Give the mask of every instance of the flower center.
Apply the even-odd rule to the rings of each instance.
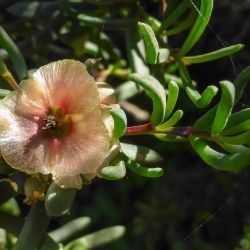
[[[42,129],[44,130],[55,129],[56,127],[56,123],[57,125],[55,118],[56,117],[52,115],[48,115],[44,117],[43,122],[44,125]]]
[[[48,113],[43,119],[43,126],[42,128],[44,132],[50,136],[56,137],[60,137],[65,135],[68,134],[70,127],[71,120],[69,116],[70,115],[65,114],[63,109],[59,108],[53,108],[55,109],[51,109]]]

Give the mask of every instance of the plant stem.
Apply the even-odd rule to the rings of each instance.
[[[33,204],[25,221],[25,223],[22,229],[15,246],[14,246],[13,250],[37,250],[42,244],[42,243],[46,236],[47,226],[48,228],[50,218],[48,217],[44,206],[44,202],[39,201]]]
[[[211,137],[211,133],[208,131],[197,130],[193,130],[192,127],[186,126],[188,127],[172,127],[166,130],[163,130],[163,131],[155,129],[149,122],[148,124],[146,124],[135,126],[127,127],[124,135],[126,136],[135,135],[149,135],[162,134],[179,136],[184,137],[188,137],[192,135],[196,135],[200,137]]]

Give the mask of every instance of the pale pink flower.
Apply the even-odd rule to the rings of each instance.
[[[83,63],[73,60],[61,60],[42,67],[33,73],[30,78],[21,82],[17,90],[8,95],[5,99],[0,102],[0,148],[3,157],[10,166],[30,174],[39,173],[46,175],[51,174],[55,182],[62,187],[69,188],[80,188],[82,183],[80,174],[92,178],[98,174],[112,145],[112,135],[113,121],[109,111],[110,106],[115,104],[115,99],[114,90],[106,83],[96,83],[92,76],[89,75]]]

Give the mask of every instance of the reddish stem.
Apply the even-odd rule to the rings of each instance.
[[[133,135],[144,134],[144,133],[153,131],[153,126],[149,123],[147,124],[146,124],[135,126],[127,127],[125,133],[125,135]]]
[[[188,127],[174,127],[170,128],[167,130],[163,131],[159,131],[155,130],[151,123],[147,123],[149,124],[145,124],[136,126],[127,127],[125,133],[125,135],[134,135],[153,134],[159,134],[174,135],[184,137],[188,137],[192,135],[196,135],[202,137],[210,137],[211,135],[211,133],[209,131],[193,130],[192,127],[186,126]]]

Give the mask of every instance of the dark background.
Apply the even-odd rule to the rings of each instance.
[[[113,182],[97,180],[78,193],[71,214],[55,220],[50,227],[55,227],[75,217],[86,215],[92,217],[92,225],[87,232],[118,224],[126,225],[127,230],[126,235],[121,240],[101,249],[128,250],[197,250],[227,250],[235,248],[243,236],[243,230],[245,226],[250,226],[250,201],[249,197],[250,183],[250,172],[248,168],[238,173],[219,172],[209,167],[199,159],[188,144],[184,143],[177,144],[161,142],[152,137],[136,137],[123,140],[149,146],[159,152],[165,160],[159,165],[165,169],[164,177],[157,179],[145,179],[128,171],[127,177],[121,181]],[[246,45],[244,50],[231,58],[226,58],[218,61],[192,66],[191,75],[198,83],[201,89],[209,84],[215,84],[224,79],[233,80],[237,73],[249,65],[250,59],[250,0],[216,0],[214,10],[209,27],[190,54],[198,54],[221,48],[223,43],[227,45],[242,43]],[[22,17],[18,11],[14,14],[9,12],[8,8],[19,1],[0,1],[0,22],[16,42],[23,53],[30,69],[38,67],[50,61],[65,58],[84,58],[84,56],[77,54],[73,47],[69,45],[69,37],[54,39],[62,22],[67,22],[67,18],[53,18],[48,10],[29,18]],[[181,107],[186,104],[186,114],[184,120],[185,125],[191,125],[202,112],[197,113],[193,106],[183,97],[178,105]],[[142,1],[142,6],[151,14],[160,18],[161,1]],[[125,56],[125,46],[122,32],[109,32],[109,36],[119,43],[117,45]],[[185,33],[170,39],[170,44],[174,47],[178,47],[185,37]],[[249,107],[249,89],[246,90],[238,108]],[[143,94],[134,99],[140,100],[140,105],[147,107],[149,102]],[[71,39],[78,32],[76,28],[71,27]],[[93,29],[89,29],[90,34],[94,33]],[[131,117],[129,122],[134,123]],[[23,207],[24,214],[27,209]],[[85,27],[84,33],[88,33]]]

